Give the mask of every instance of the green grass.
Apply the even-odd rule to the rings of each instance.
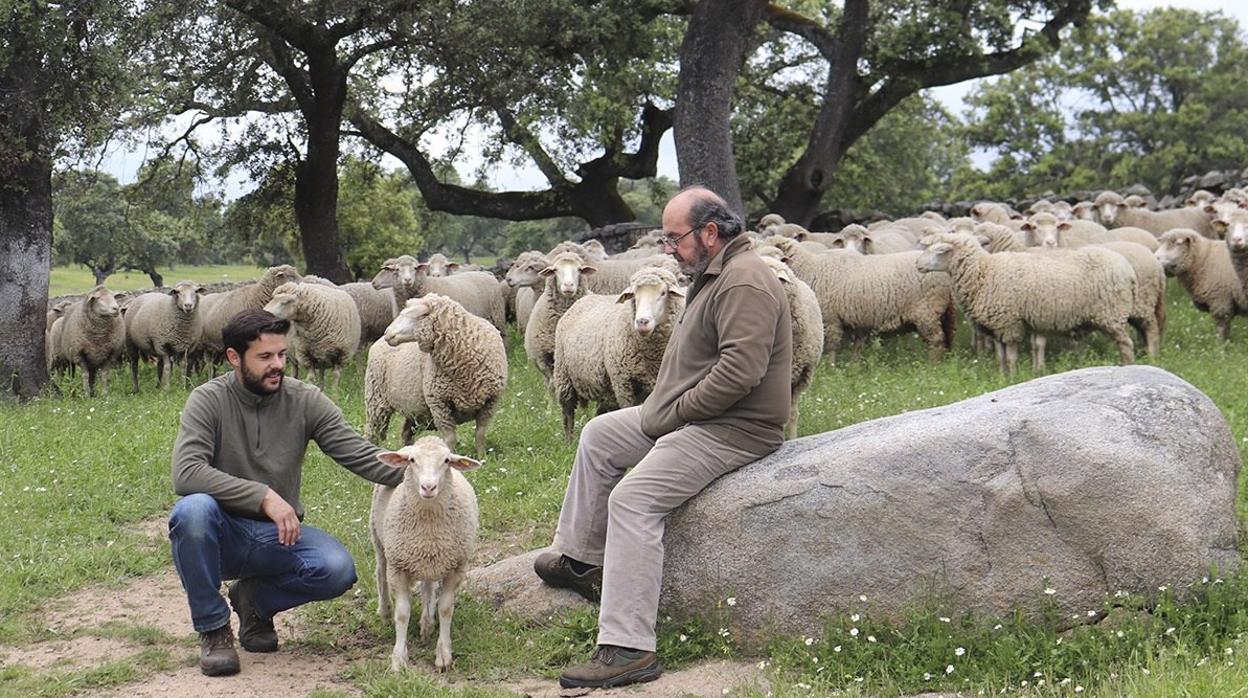
[[[167,267],[158,267],[157,271],[163,275],[166,287],[184,279],[204,283],[249,281],[261,277],[265,268],[242,265],[208,265],[200,266],[180,265],[172,270]],[[87,293],[95,286],[94,276],[85,266],[55,266],[51,272],[49,296]],[[130,271],[114,273],[105,280],[105,285],[114,292],[151,288],[152,284],[150,277],[144,273]]]
[[[1036,695],[1106,696],[1238,695],[1248,683],[1239,655],[1248,620],[1248,576],[1227,575],[1220,584],[1202,585],[1184,606],[1163,599],[1150,620],[1131,618],[1112,632],[1093,628],[1062,634],[1055,625],[1014,619],[943,622],[951,614],[937,607],[915,610],[901,628],[875,623],[869,618],[832,617],[818,638],[775,638],[754,661],[765,661],[776,695],[899,695],[939,690]],[[131,395],[123,371],[112,371],[109,396],[90,400],[82,396],[80,379],[59,379],[63,396],[0,408],[0,643],[25,643],[42,637],[31,608],[83,585],[147,574],[170,567],[168,547],[152,545],[127,529],[140,519],[165,515],[174,500],[169,479],[169,454],[186,388],[157,393],[151,367],[143,367],[143,393]],[[336,600],[304,607],[310,651],[344,654],[353,659],[348,676],[368,695],[479,696],[492,692],[462,687],[530,675],[553,678],[566,663],[584,659],[594,640],[595,617],[587,611],[529,626],[464,597],[456,612],[454,689],[416,673],[394,677],[381,660],[394,640],[390,624],[377,617],[372,551],[366,528],[371,487],[312,449],[305,470],[303,497],[308,521],[339,537],[356,557],[361,579],[354,592]],[[534,548],[551,540],[574,450],[561,436],[559,413],[512,333],[509,387],[489,433],[485,466],[470,475],[481,502],[483,546]],[[801,405],[800,434],[821,432],[901,412],[943,405],[1033,378],[1029,366],[1010,381],[998,375],[994,359],[972,357],[964,327],[948,359],[933,366],[918,338],[903,336],[870,343],[861,362],[821,368]],[[1248,440],[1248,328],[1239,320],[1236,341],[1220,343],[1209,316],[1195,312],[1182,290],[1172,284],[1162,365],[1209,394],[1225,414],[1242,453]],[[714,619],[660,621],[660,649],[668,668],[711,657],[752,657],[719,632]],[[0,695],[31,687],[57,694],[67,682],[130,682],[123,666],[97,674],[55,678],[15,669],[0,671]],[[1050,343],[1049,373],[1114,362],[1116,353],[1108,341],[1095,336],[1074,349],[1061,342]],[[334,398],[357,428],[363,424],[361,367],[346,371]],[[433,643],[412,639],[412,663],[431,664]],[[152,638],[153,649],[167,649],[171,640],[141,629],[105,631]],[[153,655],[133,670],[141,677],[166,660]],[[460,429],[460,444],[472,444],[470,424]],[[398,421],[391,426],[387,445],[398,446]],[[1248,498],[1240,481],[1239,510],[1243,519]]]

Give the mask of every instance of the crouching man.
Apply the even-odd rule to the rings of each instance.
[[[200,671],[209,676],[231,675],[241,671],[230,622],[230,607],[239,617],[239,642],[249,652],[275,652],[279,644],[272,617],[279,612],[313,601],[335,598],[350,589],[357,578],[353,559],[341,543],[323,531],[302,523],[304,512],[299,499],[303,459],[310,438],[333,460],[371,482],[393,486],[401,483],[404,471],[385,466],[375,457],[383,450],[369,443],[348,426],[339,408],[316,387],[283,376],[289,321],[255,309],[237,314],[223,329],[224,352],[234,371],[195,388],[185,404],[172,456],[172,480],[176,493],[184,496],[174,505],[169,524],[174,563],[188,598],[193,626],[201,638]],[[222,578],[238,580],[228,588],[229,606],[220,593]]]
[[[781,446],[790,408],[792,341],[786,295],[775,275],[751,249],[740,219],[717,194],[698,186],[681,192],[668,203],[663,213],[664,246],[692,279],[685,309],[665,351],[653,391],[642,405],[597,415],[583,428],[552,548],[535,561],[535,572],[549,585],[572,589],[594,602],[601,599],[597,650],[589,662],[566,669],[559,680],[563,687],[610,687],[651,680],[660,676],[655,630],[663,563],[663,538],[666,516],[720,476],[768,454]]]

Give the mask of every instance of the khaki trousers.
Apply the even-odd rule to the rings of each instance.
[[[552,548],[578,561],[603,566],[603,586],[599,620],[598,643],[654,651],[657,645],[655,628],[662,577],[665,517],[717,478],[771,452],[773,448],[760,446],[736,429],[722,425],[688,425],[654,441],[641,431],[640,407],[629,407],[595,417],[583,428]]]

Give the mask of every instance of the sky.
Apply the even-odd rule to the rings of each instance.
[[[1242,28],[1248,31],[1248,2],[1230,2],[1211,0],[1170,0],[1166,2],[1155,0],[1119,0],[1117,6],[1122,9],[1145,10],[1162,6],[1177,7],[1205,12],[1217,10],[1238,20]],[[543,189],[548,184],[534,165],[520,168],[499,168],[493,176],[491,183],[498,190],[520,190]],[[149,154],[144,149],[132,150],[119,147],[106,154],[102,168],[115,175],[123,183],[133,182],[138,169]],[[974,80],[930,90],[931,94],[956,115],[962,116],[965,108],[963,101],[979,81]],[[674,180],[679,179],[672,132],[670,129],[661,140],[658,164],[658,173]],[[233,200],[253,187],[245,173],[236,173],[225,183],[226,197]],[[401,163],[388,155],[383,158],[383,165],[389,169],[403,169]],[[461,172],[467,176],[476,163],[469,163]],[[976,161],[977,165],[984,166],[988,163]],[[981,153],[982,158],[986,160],[988,156]]]

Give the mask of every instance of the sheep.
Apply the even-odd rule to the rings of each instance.
[[[1248,210],[1240,209],[1230,215],[1227,221],[1226,236],[1226,243],[1234,270],[1242,288],[1248,293]]]
[[[339,285],[315,275],[304,275],[302,281],[306,283],[313,283],[338,288],[349,294],[355,303],[361,319],[361,343],[370,343],[381,337],[388,325],[392,322],[398,311],[396,297],[392,288],[378,290],[374,288],[370,282],[355,282]]]
[[[828,236],[819,240],[828,240],[824,244],[833,249],[843,248],[853,249],[862,254],[884,254],[908,251],[915,249],[915,243],[902,235],[889,229],[870,231],[860,225],[852,224],[835,234],[820,234]],[[798,237],[797,240],[804,240],[808,238]],[[816,234],[807,234],[813,237]]]
[[[1154,254],[1168,274],[1175,276],[1190,295],[1196,308],[1213,316],[1220,338],[1229,341],[1231,321],[1236,314],[1248,314],[1248,298],[1237,276],[1227,244],[1206,238],[1194,230],[1178,228],[1161,235],[1159,248]]]
[[[946,222],[946,218],[940,213],[936,211],[931,211],[929,210],[922,213],[917,217],[931,220],[940,223]]]
[[[933,228],[938,229],[943,227],[943,223],[921,216],[903,218],[887,222],[880,226],[870,229],[874,232],[888,231],[898,234],[906,238],[912,243],[916,243],[918,239],[931,232]],[[913,245],[906,249],[915,249]]]
[[[439,634],[435,649],[435,668],[445,673],[452,664],[451,629],[456,593],[465,576],[476,545],[479,525],[479,509],[474,489],[462,473],[480,467],[480,461],[455,453],[436,437],[428,436],[399,450],[379,453],[377,459],[388,466],[405,469],[402,483],[394,487],[375,484],[369,522],[370,537],[375,551],[379,614],[383,619],[393,614],[395,641],[391,659],[391,671],[401,671],[408,663],[407,633],[411,610],[412,582],[421,581],[422,608],[419,626],[422,640],[432,631],[436,593]]]
[[[522,337],[525,333],[530,315],[539,294],[534,288],[545,283],[545,279],[539,273],[548,265],[545,254],[535,250],[521,253],[506,273],[504,281],[508,286],[516,290],[515,297],[515,312],[517,327]]]
[[[139,360],[144,357],[156,357],[157,384],[162,391],[169,388],[174,362],[181,356],[184,380],[189,380],[190,370],[186,357],[200,339],[202,319],[199,310],[199,300],[205,291],[204,287],[193,281],[183,280],[164,292],[147,293],[130,300],[126,307],[125,316],[126,349],[129,356],[133,391],[139,393],[138,370]]]
[[[445,277],[464,272],[471,271],[487,271],[486,268],[478,264],[464,264],[448,259],[443,253],[433,253],[424,264],[427,264],[426,272],[429,277]]]
[[[70,306],[56,324],[61,325],[59,341],[61,357],[65,362],[81,366],[84,389],[89,396],[94,396],[97,376],[101,384],[101,392],[107,395],[107,368],[118,361],[125,347],[125,329],[119,302],[125,299],[125,294],[115,294],[102,285],[98,285],[80,301]]]
[[[1073,219],[1078,220],[1097,221],[1097,215],[1095,203],[1088,201],[1080,201],[1073,206],[1071,211]]]
[[[540,273],[546,280],[544,290],[535,303],[526,328],[524,344],[526,354],[542,374],[548,385],[553,375],[555,340],[557,325],[560,319],[574,303],[589,292],[588,278],[598,270],[574,252],[561,252],[555,256]]]
[[[608,255],[601,241],[594,239],[590,239],[581,243],[587,258],[591,261],[600,261],[608,259]]]
[[[45,352],[46,364],[49,371],[58,370],[66,370],[72,368],[72,364],[66,362],[60,351],[60,344],[64,325],[61,321],[69,307],[75,303],[71,300],[63,300],[50,307],[46,315],[45,336]]]
[[[1050,212],[1060,220],[1071,220],[1074,218],[1073,211],[1073,206],[1068,202],[1064,200],[1058,200],[1052,204]]]
[[[1008,251],[1013,252],[1020,252],[1027,251],[1028,247],[1025,236],[1020,239],[1020,235],[1009,227],[993,223],[979,223],[969,231],[956,229],[951,232],[972,232],[976,237],[978,242],[990,253],[995,253]]]
[[[382,338],[370,347],[365,377],[366,438],[376,441],[383,438],[391,416],[396,410],[410,420],[431,422],[451,449],[456,447],[456,425],[475,420],[475,445],[478,455],[484,455],[486,432],[506,385],[508,376],[506,349],[502,339],[487,321],[470,313],[453,299],[436,293],[409,300]],[[411,435],[404,433],[405,443]]]
[[[1127,261],[1112,251],[1093,248],[1049,252],[1043,255],[1005,252],[989,255],[970,234],[957,233],[936,235],[932,243],[916,260],[920,273],[949,272],[955,299],[971,321],[990,331],[1002,347],[999,360],[1001,372],[1013,375],[1016,368],[1019,344],[1027,331],[1032,333],[1033,364],[1037,372],[1044,369],[1045,334],[1066,333],[1087,325],[1102,330],[1115,339],[1122,364],[1134,363],[1134,346],[1126,328],[1134,300],[1135,275]]]
[[[796,437],[799,412],[799,397],[809,386],[822,355],[824,331],[819,301],[813,290],[779,259],[764,256],[763,261],[776,275],[785,291],[791,316],[792,338],[791,408],[789,421],[786,427],[786,437],[791,439]]]
[[[1219,198],[1207,190],[1200,189],[1195,191],[1186,198],[1184,204],[1187,207],[1192,207],[1201,208]]]
[[[384,261],[382,268],[372,280],[372,286],[376,289],[393,288],[397,303],[402,307],[409,299],[420,297],[429,293],[435,293],[453,298],[471,313],[492,323],[502,338],[506,336],[506,317],[504,296],[497,280],[492,274],[477,271],[465,272],[445,277],[431,277],[427,275],[428,265],[417,261],[408,254]]]
[[[1148,200],[1141,196],[1133,194],[1125,197],[1122,204],[1128,208],[1146,209],[1150,206]]]
[[[1024,222],[1019,214],[1003,204],[985,201],[978,203],[971,207],[970,212],[972,218],[978,222],[990,222],[1005,226],[1018,231]]]
[[[351,296],[341,289],[314,283],[291,282],[277,287],[264,310],[291,322],[292,327],[288,337],[288,349],[297,366],[311,373],[314,368],[319,372],[319,384],[325,386],[325,370],[332,367],[334,376],[333,385],[336,391],[340,381],[342,366],[353,357],[360,345],[361,321],[357,307]]]
[[[272,296],[273,290],[284,283],[301,281],[302,277],[296,269],[288,265],[278,265],[267,269],[260,279],[253,283],[222,293],[205,295],[201,300],[200,313],[202,317],[201,324],[201,344],[214,364],[224,350],[222,339],[222,329],[235,315],[244,310],[260,310],[268,303]]]
[[[1095,199],[1102,223],[1108,228],[1114,228],[1130,226],[1144,229],[1157,237],[1172,229],[1179,228],[1193,229],[1203,236],[1212,238],[1216,236],[1209,217],[1202,209],[1185,208],[1154,212],[1146,209],[1129,208],[1122,197],[1114,191],[1102,191]]]
[[[1224,239],[1229,218],[1236,211],[1240,210],[1243,204],[1231,198],[1225,196],[1206,204],[1203,208],[1193,210],[1202,210],[1209,217],[1211,226],[1216,236]]]
[[[676,276],[666,269],[647,266],[632,275],[629,288],[617,296],[587,295],[577,300],[560,319],[556,326],[552,379],[552,388],[561,407],[565,437],[572,442],[575,409],[596,400],[598,414],[624,407],[640,405],[652,391],[671,332],[684,306],[684,292],[678,288]]]
[[[830,251],[820,254],[808,253],[794,240],[774,236],[768,240],[785,253],[787,262],[796,275],[810,286],[819,299],[824,327],[824,351],[833,365],[845,330],[854,333],[890,332],[913,326],[929,346],[929,354],[933,360],[939,359],[953,339],[954,309],[951,300],[949,278],[919,274],[914,266],[918,251],[881,255],[860,255],[848,252]]]
[[[763,216],[760,220],[757,227],[757,231],[765,235],[769,235],[773,234],[772,228],[785,224],[784,218],[778,214],[770,213]]]

